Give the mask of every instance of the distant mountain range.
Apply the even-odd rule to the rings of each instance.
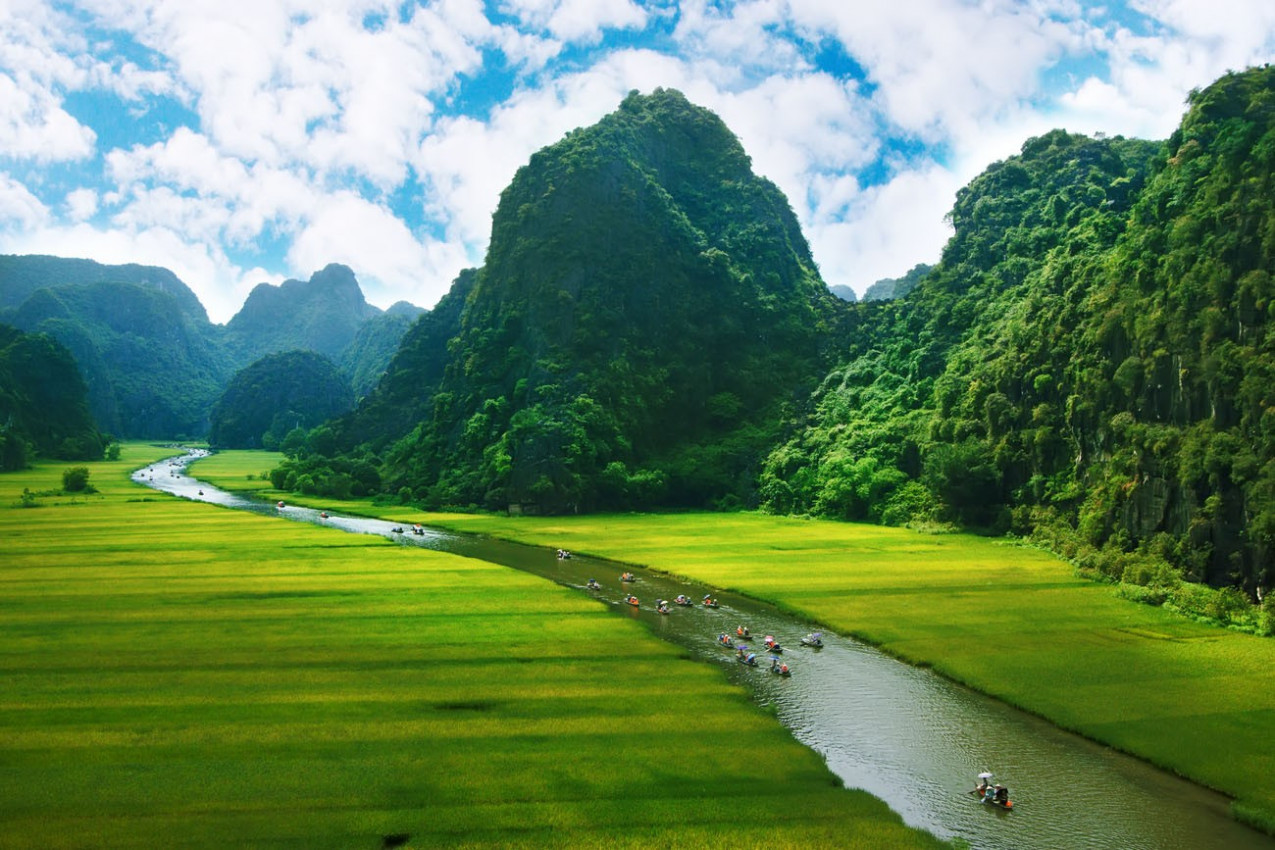
[[[235,372],[266,355],[297,350],[317,351],[339,364],[359,395],[368,392],[376,383],[410,323],[425,311],[402,302],[385,312],[367,303],[351,269],[332,264],[305,281],[290,280],[278,287],[262,284],[254,289],[239,312],[224,326],[212,324],[196,295],[167,269],[137,265],[106,265],[83,259],[0,255],[0,321],[26,331],[47,333],[70,349],[87,385],[91,411],[103,431],[122,437],[152,438],[203,437],[208,433],[210,410]]]

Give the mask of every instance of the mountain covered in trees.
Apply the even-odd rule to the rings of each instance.
[[[955,232],[939,263],[902,301],[867,305],[857,338],[814,395],[811,413],[768,459],[760,487],[771,510],[893,522],[933,519],[1043,535],[1066,553],[1089,552],[1087,563],[1114,577],[1147,584],[1148,563],[1170,563],[1189,578],[1256,589],[1270,586],[1275,524],[1275,342],[1271,332],[1275,298],[1275,69],[1268,67],[1226,77],[1190,97],[1187,115],[1166,144],[1050,133],[1027,142],[1019,155],[995,164],[959,193],[951,215]]]
[[[419,309],[402,303],[385,312],[367,303],[351,269],[332,264],[305,281],[290,280],[277,288],[263,284],[255,288],[239,312],[226,326],[213,325],[194,293],[167,269],[137,265],[111,266],[84,260],[37,256],[0,256],[0,320],[25,330],[50,334],[70,350],[88,387],[90,408],[101,429],[118,436],[144,438],[201,438],[208,433],[210,410],[236,372],[267,354],[299,349],[316,351],[339,363],[365,393],[375,384]]]
[[[0,325],[0,472],[24,468],[36,455],[71,460],[93,460],[102,458],[105,442],[90,414],[85,384],[69,351],[50,336],[24,333],[7,325]]]
[[[385,490],[421,504],[572,510],[658,506],[756,504],[773,511],[892,523],[936,522],[1036,535],[1107,574],[1146,584],[1151,563],[1169,564],[1188,579],[1265,588],[1275,527],[1275,465],[1270,338],[1275,250],[1275,70],[1263,68],[1230,75],[1191,96],[1181,126],[1167,142],[1080,136],[1057,130],[1027,141],[1018,155],[994,164],[958,193],[951,215],[953,235],[934,268],[918,267],[892,286],[893,299],[850,304],[828,296],[783,196],[749,171],[746,155],[720,121],[673,92],[629,96],[616,113],[536,154],[502,196],[485,265],[461,276],[437,310],[413,327],[381,383],[356,412],[319,428],[281,471],[322,491],[324,476],[356,462],[377,468]]]
[[[209,442],[213,448],[256,449],[277,449],[289,432],[298,429],[306,430],[350,410],[354,404],[354,395],[349,381],[327,357],[313,351],[299,350],[266,356],[238,372],[212,409]]]
[[[659,90],[646,97],[633,92],[614,113],[534,155],[505,190],[496,211],[485,265],[458,278],[453,293],[406,337],[381,386],[355,415],[335,426],[346,452],[379,451],[387,487],[404,488],[424,503],[560,511],[651,505],[741,504],[783,422],[808,394],[824,367],[837,300],[822,282],[792,210],[777,187],[754,174],[740,143],[718,118],[674,91]],[[383,397],[409,397],[410,422],[397,404]]]
[[[950,215],[953,234],[938,263],[892,282],[890,300],[842,301],[824,285],[789,206],[776,187],[752,173],[747,155],[722,121],[671,90],[627,97],[616,112],[532,156],[500,198],[485,263],[459,275],[448,295],[407,329],[382,378],[355,410],[283,441],[290,458],[275,474],[277,484],[317,493],[386,494],[421,505],[550,511],[748,505],[779,512],[894,523],[939,523],[1033,535],[1099,572],[1149,587],[1170,573],[1254,592],[1270,586],[1275,526],[1275,361],[1268,329],[1275,314],[1275,69],[1233,73],[1191,96],[1180,128],[1165,142],[1074,135],[1059,129],[1025,142],[1019,154],[994,164],[959,192]],[[20,306],[4,309],[65,328],[85,297],[55,288],[29,291]],[[275,328],[249,315],[236,325],[237,351]],[[349,295],[345,272],[328,268],[321,283]],[[304,334],[308,320],[296,315],[279,334]],[[195,328],[199,317],[172,305]]]

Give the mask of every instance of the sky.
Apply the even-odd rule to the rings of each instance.
[[[740,139],[757,172],[777,183],[797,214],[825,281],[857,290],[940,257],[955,192],[985,168],[1050,128],[1163,140],[1180,121],[1188,94],[1232,70],[1268,63],[1275,57],[1275,2],[1268,0],[665,0],[447,0],[401,3],[370,0],[0,0],[0,253],[53,255],[169,267],[195,291],[216,323],[229,320],[256,284],[306,278],[332,261],[352,267],[370,302],[385,308],[399,299],[431,308],[461,269],[482,264],[499,195],[533,152],[615,110],[628,91],[673,88],[718,114]]]

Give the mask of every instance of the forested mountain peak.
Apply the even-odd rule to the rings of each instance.
[[[944,520],[1043,535],[1108,575],[1144,583],[1161,574],[1145,565],[1163,558],[1187,577],[1255,589],[1271,587],[1270,553],[1275,550],[1275,449],[1270,411],[1275,409],[1275,309],[1275,70],[1265,67],[1225,77],[1191,97],[1189,111],[1167,145],[1054,131],[1026,142],[1019,155],[994,164],[959,192],[951,217],[955,231],[939,263],[904,302],[859,307],[863,333],[815,396],[816,409],[806,429],[771,454],[762,488],[772,509],[893,522]]]
[[[822,283],[789,203],[772,183],[753,174],[741,144],[718,117],[671,90],[629,94],[615,112],[533,155],[500,197],[485,266],[456,282],[470,292],[455,306],[455,324],[420,320],[385,381],[420,375],[422,392],[437,389],[417,428],[388,453],[390,482],[437,504],[523,505],[543,511],[663,503],[692,504],[748,497],[761,454],[776,434],[785,406],[802,398],[821,369],[821,347],[836,300]],[[385,434],[373,419],[394,416],[381,401],[385,389],[345,424],[349,435]]]
[[[18,307],[37,290],[64,285],[83,285],[95,283],[129,283],[164,292],[172,296],[180,309],[192,318],[204,323],[208,322],[207,313],[196,295],[170,270],[160,267],[134,264],[108,265],[85,259],[35,255],[0,255],[0,309]]]
[[[382,313],[379,309],[367,303],[353,271],[342,264],[331,264],[312,275],[308,281],[290,279],[277,286],[261,283],[251,291],[242,308],[226,325],[227,336],[243,353],[244,357],[253,359],[267,352],[294,349],[312,350],[336,359],[353,340],[363,322]]]

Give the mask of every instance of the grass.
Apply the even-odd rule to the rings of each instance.
[[[400,518],[603,556],[644,565],[765,599],[839,632],[856,635],[911,663],[932,667],[942,674],[1237,798],[1236,813],[1251,824],[1275,824],[1275,749],[1270,746],[1270,730],[1275,724],[1275,641],[1192,622],[1166,611],[1117,598],[1109,587],[1075,577],[1070,566],[1044,553],[999,541],[963,535],[925,535],[899,529],[748,514],[623,515],[558,518],[400,514]]]
[[[516,571],[358,535],[172,499],[129,483],[127,471],[170,453],[159,448],[128,444],[120,461],[90,465],[95,494],[73,499],[57,495],[63,464],[0,476],[0,755],[0,845],[10,848],[234,847],[377,848],[394,844],[411,847],[802,847],[925,848],[942,846],[929,835],[908,829],[877,799],[841,788],[824,764],[713,668],[679,658],[679,650],[581,595]],[[35,508],[20,507],[23,489],[42,493]]]

